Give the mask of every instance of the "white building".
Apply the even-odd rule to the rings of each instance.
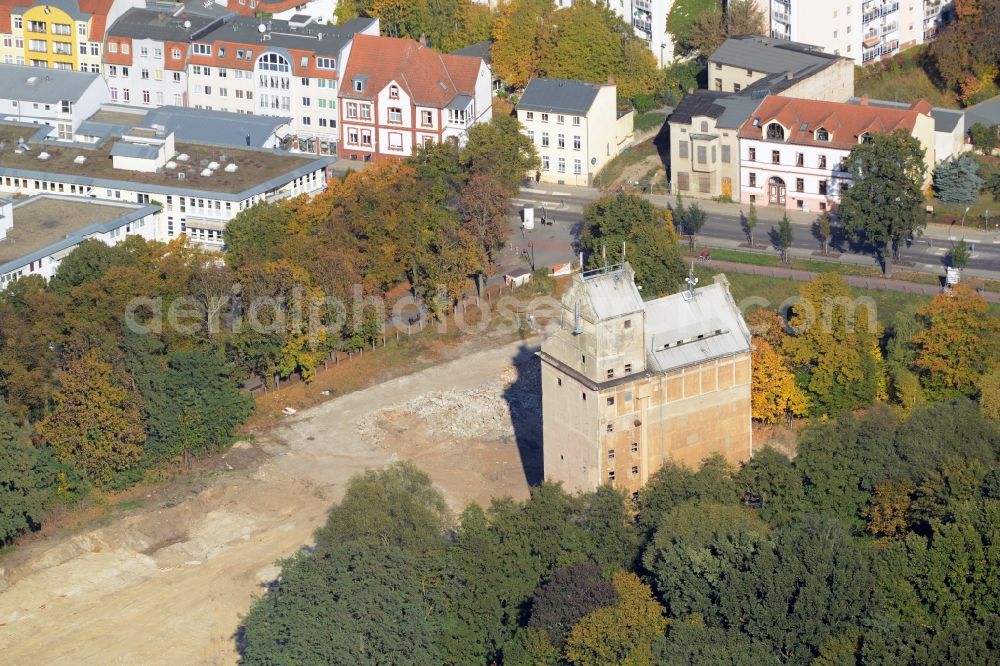
[[[101,201],[162,204],[154,219],[153,237],[164,242],[186,233],[192,241],[208,248],[222,249],[224,225],[241,211],[257,203],[321,192],[326,186],[328,169],[335,159],[328,157],[298,155],[282,151],[241,149],[230,146],[173,141],[173,135],[159,129],[133,129],[128,139],[116,136],[93,145],[49,141],[18,146],[18,138],[30,134],[31,125],[0,123],[0,143],[6,146],[0,153],[0,193],[14,197],[49,194],[89,197]]]
[[[824,1],[806,0],[757,0],[768,11],[772,37],[816,44],[829,53],[849,57],[859,64],[866,64],[897,53],[932,38],[940,26],[947,20],[951,0],[841,0]]]
[[[156,205],[106,201],[98,202],[86,197],[44,194],[13,202],[0,199],[0,289],[4,289],[14,280],[30,275],[38,275],[48,280],[55,274],[62,259],[86,239],[99,240],[109,245],[115,245],[130,235],[138,235],[149,240],[154,238],[154,218],[159,209]]]
[[[108,100],[108,88],[99,74],[60,69],[43,69],[34,67],[14,65],[0,65],[0,120],[51,126],[50,136],[60,140],[71,141],[81,122],[99,110],[100,106]]]
[[[526,134],[536,146],[541,162],[538,180],[554,183],[589,186],[597,173],[629,144],[633,135],[634,113],[630,111],[619,115],[615,84],[593,84],[580,81],[559,79],[534,79],[529,83],[516,107],[516,114]]]

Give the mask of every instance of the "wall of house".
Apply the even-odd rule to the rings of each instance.
[[[841,183],[849,180],[848,174],[836,169],[848,155],[847,150],[749,139],[740,139],[740,201],[760,206],[779,205],[770,201],[769,186],[772,178],[780,179],[785,187],[785,208],[810,212],[835,209],[839,199]],[[820,194],[822,180],[827,183],[827,195]],[[775,163],[772,156],[773,151],[778,151],[779,161]],[[802,190],[798,191],[798,182],[801,178]],[[820,166],[824,157],[826,167]],[[799,156],[803,157],[799,167]]]
[[[824,101],[845,102],[854,95],[854,64],[849,58],[835,62],[813,75],[799,81],[780,93],[781,96]]]
[[[697,198],[713,198],[728,196],[735,200],[739,200],[739,147],[736,129],[717,128],[716,119],[704,116],[692,118],[692,124],[670,123],[671,147],[671,186],[673,192]],[[705,163],[698,163],[699,147],[704,147]],[[715,138],[693,138],[698,136]]]

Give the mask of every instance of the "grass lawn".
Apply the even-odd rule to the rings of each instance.
[[[650,129],[662,127],[666,120],[666,114],[658,112],[647,112],[636,117],[634,121],[634,130],[638,132]]]
[[[903,102],[913,102],[923,98],[935,106],[947,108],[960,108],[957,98],[950,91],[942,90],[935,85],[921,65],[922,49],[914,48],[894,58],[888,63],[880,63],[866,67],[855,67],[855,95],[859,97],[865,95],[872,98]]]
[[[602,187],[617,180],[628,167],[638,163],[650,156],[657,154],[657,150],[651,139],[630,148],[606,164],[595,177],[594,186]]]

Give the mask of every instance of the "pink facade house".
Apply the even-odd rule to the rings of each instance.
[[[935,159],[934,119],[930,116],[931,106],[925,101],[919,101],[907,108],[889,108],[869,105],[864,99],[858,104],[819,101],[769,95],[739,130],[741,202],[812,212],[835,211],[845,184],[849,187],[850,175],[844,171],[843,162],[853,147],[868,140],[874,134],[902,129],[916,137],[924,147],[928,178]]]

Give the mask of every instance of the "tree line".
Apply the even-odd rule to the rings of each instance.
[[[308,380],[333,350],[356,350],[380,335],[383,315],[366,304],[405,283],[434,316],[444,316],[474,275],[486,273],[506,237],[509,200],[525,172],[536,167],[535,150],[509,115],[473,128],[464,149],[450,142],[420,149],[411,160],[377,166],[331,181],[323,195],[254,206],[230,221],[225,232],[227,250],[223,256],[195,249],[183,237],[167,244],[131,237],[113,247],[87,240],[65,258],[48,284],[39,275],[22,278],[0,293],[0,531],[0,542],[6,543],[25,530],[37,529],[53,504],[74,501],[93,489],[116,490],[141,480],[150,470],[170,470],[192,458],[226,447],[252,411],[252,400],[241,392],[245,379],[254,374],[266,383],[296,373]],[[346,305],[348,312],[320,311],[318,322],[290,312],[297,304],[325,303],[326,296]]]
[[[996,554],[1000,525],[1000,430],[970,400],[923,403],[907,414],[884,405],[813,424],[800,434],[795,460],[766,447],[738,470],[712,457],[697,472],[667,463],[632,501],[608,486],[573,497],[551,482],[532,489],[529,500],[495,499],[489,507],[470,505],[455,519],[428,477],[407,462],[354,478],[316,536],[316,545],[282,562],[281,577],[251,606],[238,636],[243,663],[582,664],[825,664],[866,663],[974,665],[989,662],[998,648],[1000,559]]]

